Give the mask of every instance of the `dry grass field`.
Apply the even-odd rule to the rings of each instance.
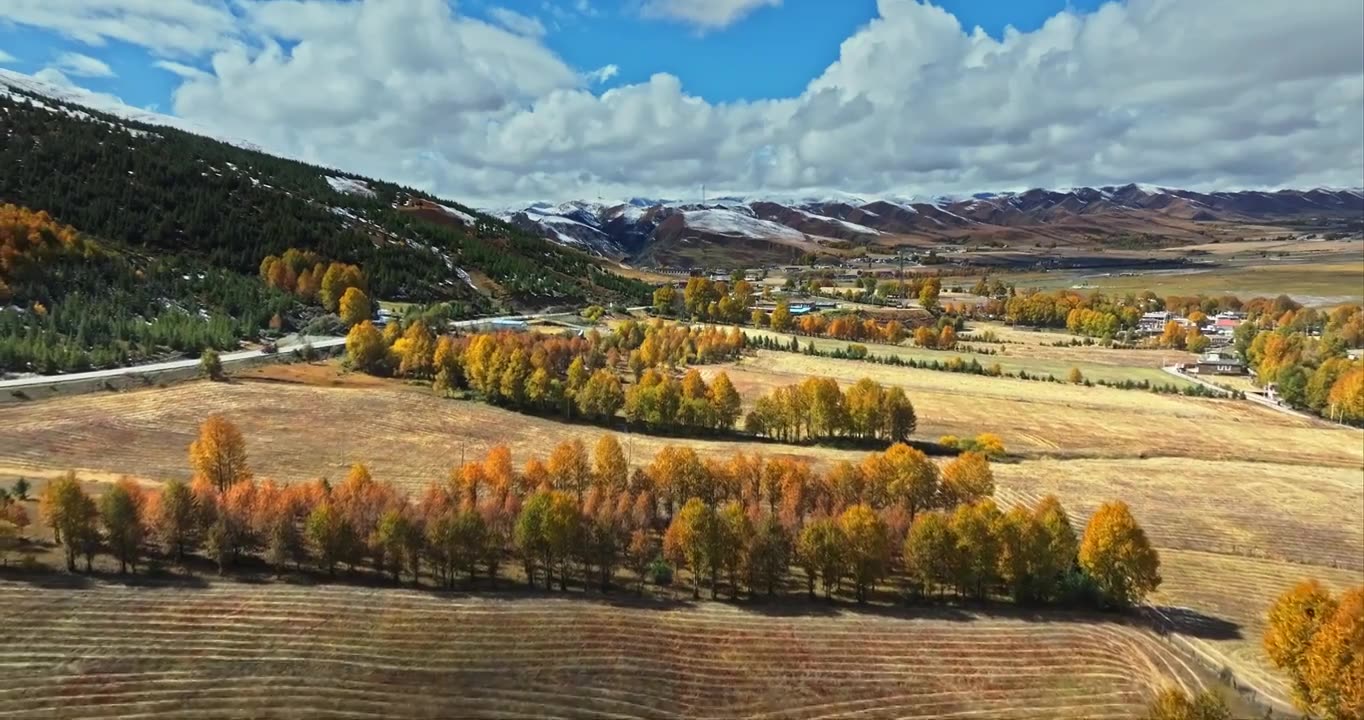
[[[1088,379],[1115,382],[1144,380],[1155,385],[1187,386],[1189,382],[1161,371],[1160,366],[1192,359],[1189,354],[1177,351],[1159,352],[1140,350],[1118,350],[1095,347],[1052,348],[1040,344],[1062,338],[1070,340],[1073,336],[1050,333],[1027,333],[1023,331],[1012,331],[1011,339],[1026,340],[1026,345],[969,343],[972,348],[995,350],[997,354],[989,355],[961,350],[951,351],[926,349],[913,346],[866,343],[869,353],[879,356],[897,356],[905,360],[946,363],[956,357],[966,364],[974,360],[986,367],[996,364],[1006,373],[1026,372],[1030,375],[1065,377],[1071,368],[1079,368]],[[842,340],[797,336],[803,348],[811,343],[822,352],[846,349],[850,343]],[[788,343],[793,335],[746,327],[743,331],[750,336],[768,336]],[[1006,326],[989,323],[979,323],[972,326],[972,330],[1001,330]]]
[[[1364,582],[1364,433],[1273,412],[1249,403],[956,374],[764,351],[727,366],[705,367],[704,374],[726,371],[749,402],[774,387],[821,374],[849,382],[865,376],[904,387],[919,411],[919,437],[999,433],[1016,458],[995,466],[999,500],[1006,505],[1056,493],[1080,525],[1103,500],[1126,500],[1162,554],[1165,583],[1152,602],[1176,621],[1181,651],[1259,691],[1259,697],[1282,700],[1282,683],[1259,648],[1262,615],[1275,594],[1302,577],[1319,577],[1339,587]],[[414,489],[501,441],[511,445],[518,464],[573,436],[591,442],[602,430],[516,414],[482,404],[436,399],[422,386],[339,373],[333,364],[264,367],[230,383],[200,383],[0,405],[0,481],[20,474],[43,478],[74,466],[89,480],[107,480],[125,473],[150,481],[187,475],[186,449],[199,421],[210,412],[224,412],[243,430],[256,474],[292,482],[322,475],[337,479],[351,461],[366,461],[376,476]],[[877,615],[778,619],[716,606],[662,614],[565,602],[555,610],[599,614],[566,621],[574,632],[589,632],[608,615],[662,644],[683,642],[646,623],[731,621],[755,628],[748,641],[802,649],[796,657],[809,664],[824,631],[850,643],[899,643],[871,678],[887,683],[852,697],[853,680],[821,683],[849,664],[766,670],[759,648],[725,642],[700,656],[735,661],[736,684],[720,688],[714,716],[1037,716],[1130,717],[1153,681],[1124,670],[1172,661],[1151,648],[1140,661],[1121,654],[1144,647],[1131,630],[1080,623],[1033,623],[997,618],[957,622],[915,616],[893,620]],[[538,603],[481,601],[432,608],[423,594],[261,587],[183,592],[113,588],[61,592],[9,586],[0,589],[0,604],[25,600],[24,638],[0,646],[28,648],[41,657],[28,669],[115,715],[169,707],[201,682],[241,688],[256,681],[225,665],[183,671],[171,639],[177,623],[211,622],[193,609],[197,598],[232,598],[210,608],[248,629],[202,638],[188,650],[210,659],[263,650],[256,637],[275,638],[253,623],[315,623],[320,635],[293,633],[268,647],[299,647],[307,666],[343,673],[347,698],[375,691],[351,642],[384,657],[390,636],[414,618],[451,625],[450,643],[476,630],[460,613],[529,612]],[[623,676],[577,677],[570,668],[552,664],[508,686],[528,702],[546,702],[556,686],[582,694],[543,712],[563,716],[613,711],[621,715],[712,714],[696,689],[659,678],[657,689],[630,675],[629,692],[659,692],[665,701],[608,692]],[[145,604],[168,633],[147,660],[113,661],[96,646],[44,651],[27,629],[49,603],[70,613],[136,613]],[[685,443],[710,456],[743,451],[802,456],[819,463],[862,457],[861,451],[713,440],[682,440],[635,435],[623,439],[637,464],[667,443]],[[395,684],[431,682],[447,697],[470,678],[447,673],[497,662],[466,649],[436,653],[446,670],[414,677],[399,660],[386,660]],[[1032,650],[1047,647],[1113,676],[1083,686],[1040,684]],[[304,697],[323,698],[316,681],[263,662],[258,675]],[[790,706],[767,694],[771,672],[795,672],[807,682]],[[601,651],[620,669],[652,668],[673,661]],[[372,608],[350,640],[337,637],[352,606]],[[14,706],[19,716],[59,714],[36,698]],[[203,715],[236,700],[227,690],[203,695]],[[974,706],[952,693],[980,678],[992,692],[972,694]],[[508,643],[508,653],[544,641],[528,620],[526,639]],[[108,678],[91,691],[82,652],[101,660],[87,671]],[[974,647],[998,649],[998,655],[963,660],[961,654]],[[512,694],[489,693],[469,702],[517,702]],[[903,666],[915,669],[915,680],[889,677]],[[118,636],[133,629],[110,629],[107,644],[116,649]],[[139,700],[132,695],[159,687],[166,693]],[[361,702],[351,710],[377,713],[380,706]],[[1197,623],[1217,624],[1217,632],[1199,633]],[[621,705],[588,706],[607,697]],[[876,632],[852,641],[867,626]],[[493,705],[469,705],[478,714]]]
[[[1133,718],[1156,690],[1169,684],[1197,689],[1210,677],[1151,631],[1092,616],[907,612],[810,611],[773,615],[711,603],[673,607],[515,596],[467,597],[400,590],[217,583],[198,588],[95,584],[75,589],[0,582],[0,614],[13,619],[0,633],[0,717],[31,718],[343,717],[580,718],[1038,718]]]
[[[1359,240],[1313,241],[1298,240],[1278,241],[1253,241],[1209,244],[1180,248],[1180,254],[1191,251],[1205,253],[1192,259],[1199,261],[1214,260],[1218,265],[1205,269],[1185,269],[1170,271],[1148,271],[1125,275],[1116,271],[1066,270],[1002,274],[998,277],[1021,288],[1067,289],[1082,285],[1084,292],[1096,290],[1114,294],[1135,293],[1150,290],[1160,295],[1233,294],[1245,299],[1257,296],[1272,297],[1286,293],[1306,305],[1325,306],[1364,300],[1364,262],[1359,259],[1364,246]],[[944,278],[944,284],[969,287],[977,281],[978,276]]]

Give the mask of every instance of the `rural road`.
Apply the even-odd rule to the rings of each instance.
[[[129,375],[143,375],[197,367],[200,361],[195,358],[59,375],[42,375],[0,380],[0,390],[15,390],[30,387],[103,379]],[[345,345],[345,337],[314,336],[295,339],[287,343],[281,342],[277,347],[277,354],[285,354],[309,344],[316,349],[326,349]],[[465,328],[496,321],[532,320],[562,315],[566,313],[551,314],[511,315],[470,319],[451,323],[452,328]],[[261,350],[245,350],[220,354],[220,360],[224,366],[265,356],[265,352]]]
[[[196,358],[59,375],[46,375],[30,376],[7,380],[0,380],[0,390],[102,379],[135,374],[149,374],[198,367],[200,360]],[[287,344],[279,344],[278,353],[287,353],[302,347],[310,341],[313,348],[328,348],[344,345],[346,338],[332,337],[313,337]],[[220,354],[221,363],[225,365],[262,357],[267,354],[261,350],[245,350]]]

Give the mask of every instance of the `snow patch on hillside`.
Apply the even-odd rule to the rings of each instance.
[[[816,220],[822,221],[841,226],[846,229],[857,233],[869,235],[879,235],[882,233],[875,229],[833,217],[826,216],[808,212],[808,211],[797,209],[798,212],[807,217]]]
[[[371,198],[376,197],[376,193],[364,182],[359,180],[344,177],[326,176],[325,179],[329,186],[335,191],[340,193],[358,195]]]
[[[761,239],[779,239],[797,241],[805,240],[806,236],[802,233],[779,223],[759,219],[733,210],[708,209],[704,210],[683,211],[683,215],[687,226],[702,231],[718,234]]]
[[[437,207],[447,214],[468,226],[472,227],[476,225],[477,219],[473,216],[452,207],[437,203]]]

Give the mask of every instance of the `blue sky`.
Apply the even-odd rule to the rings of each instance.
[[[620,73],[597,89],[645,81],[659,71],[677,76],[689,92],[712,102],[795,97],[838,56],[840,43],[877,16],[876,0],[785,0],[778,6],[760,7],[723,29],[697,29],[678,22],[643,15],[638,9],[639,2],[595,0],[588,14],[573,11],[573,2],[552,4],[543,0],[467,0],[459,5],[463,12],[491,21],[490,8],[503,7],[540,21],[545,28],[543,43],[574,67],[587,69],[615,65]],[[94,91],[114,93],[133,106],[164,110],[170,107],[170,94],[179,83],[176,75],[151,65],[154,54],[139,46],[113,41],[95,49],[55,31],[12,23],[0,23],[0,49],[18,58],[7,66],[30,74],[53,63],[62,53],[75,52],[97,57],[111,68],[116,77],[82,77],[82,85]],[[1026,33],[1041,26],[1046,19],[1063,10],[1089,11],[1101,5],[1100,0],[940,0],[936,4],[952,13],[967,30],[978,26],[997,39],[1008,25]]]
[[[485,204],[640,196],[689,198],[705,183],[713,194],[915,196],[1138,182],[1199,190],[1364,185],[1364,4],[1357,0],[1317,0],[1307,3],[1232,0],[678,0],[64,0],[0,0],[0,64],[113,112],[152,109],[205,132],[254,143],[272,152],[428,189],[452,198]]]

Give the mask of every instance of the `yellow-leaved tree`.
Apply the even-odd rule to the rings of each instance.
[[[191,443],[189,453],[191,468],[195,477],[204,479],[221,492],[234,484],[251,478],[251,472],[248,465],[245,442],[239,430],[222,415],[215,414],[209,416],[200,426],[198,438]]]
[[[1307,650],[1304,660],[1304,672],[1310,692],[1311,705],[1308,710],[1328,720],[1344,720],[1348,718],[1364,718],[1364,585],[1348,591],[1341,596],[1335,611],[1318,630]]]
[[[1317,580],[1304,580],[1283,593],[1269,609],[1263,643],[1270,660],[1287,674],[1292,685],[1295,704],[1305,713],[1330,720],[1364,717],[1364,585],[1348,591],[1338,600]]]
[[[371,318],[371,301],[364,291],[357,287],[348,287],[340,299],[339,314],[342,321],[347,327],[353,326]]]
[[[1079,550],[1078,558],[1080,566],[1089,574],[1108,602],[1118,607],[1127,607],[1140,602],[1160,585],[1159,556],[1134,518],[1127,503],[1116,501],[1102,505],[1087,525]]]
[[[346,348],[349,361],[353,367],[364,372],[375,373],[383,371],[388,353],[388,345],[376,327],[370,321],[366,320],[351,328],[346,339]]]

